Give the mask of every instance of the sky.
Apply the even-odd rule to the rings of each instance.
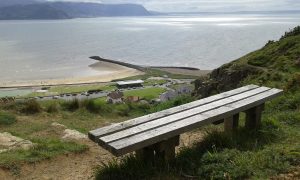
[[[50,0],[53,1],[64,1],[87,2],[110,3],[131,3],[140,4],[144,6],[149,10],[164,12],[202,12],[217,11],[221,12],[228,11],[265,11],[288,10],[300,10],[300,0]]]

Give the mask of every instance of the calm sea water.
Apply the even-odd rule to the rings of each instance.
[[[98,73],[87,66],[95,62],[87,57],[95,55],[142,65],[189,66],[204,69],[212,69],[237,58],[261,47],[269,40],[277,40],[286,31],[300,24],[299,15],[270,16],[256,15],[228,15],[224,16],[188,16],[121,18],[101,18],[43,21],[0,21],[0,81],[40,80],[94,75]]]

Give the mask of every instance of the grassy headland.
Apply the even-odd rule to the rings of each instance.
[[[263,115],[262,127],[259,130],[250,132],[243,128],[244,116],[241,121],[241,127],[233,135],[224,133],[221,126],[210,126],[205,129],[205,137],[200,141],[194,144],[194,146],[181,149],[174,161],[167,164],[161,162],[157,162],[153,164],[145,164],[131,156],[123,159],[120,163],[116,162],[109,163],[100,168],[97,174],[97,179],[182,179],[266,179],[277,176],[282,173],[290,173],[279,177],[292,178],[299,179],[300,153],[300,44],[300,26],[287,33],[278,41],[271,41],[261,49],[223,66],[213,71],[208,77],[197,80],[196,85],[196,92],[199,97],[204,97],[244,85],[249,84],[255,84],[284,89],[284,95],[266,104],[266,108]],[[204,129],[199,129],[202,134]]]

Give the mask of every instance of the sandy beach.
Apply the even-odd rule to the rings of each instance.
[[[109,82],[115,79],[119,79],[128,77],[133,76],[140,75],[144,74],[144,73],[138,70],[119,65],[117,64],[105,62],[97,62],[89,66],[90,68],[99,72],[99,75],[80,77],[58,79],[38,80],[40,79],[29,81],[12,81],[0,82],[0,87],[13,87],[34,86],[57,85],[77,84],[88,83],[94,83]]]

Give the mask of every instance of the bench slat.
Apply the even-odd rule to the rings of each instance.
[[[110,142],[137,134],[162,126],[193,116],[222,106],[253,96],[257,94],[262,93],[268,90],[270,90],[270,88],[265,87],[261,87],[256,89],[255,89],[233,96],[220,100],[212,102],[208,104],[191,109],[178,113],[173,114],[169,116],[165,117],[136,126],[115,133],[110,135],[106,136],[100,138],[98,143],[103,144],[103,145]]]
[[[201,126],[207,124],[211,123],[227,116],[227,117],[248,109],[254,107],[280,95],[283,91],[276,89],[271,89],[263,93],[244,99],[240,101],[229,104],[210,111],[205,112],[201,114],[184,119],[171,124],[154,129],[129,137],[107,144],[106,148],[110,151],[117,156],[123,155],[138,149],[154,144],[163,140],[168,139],[175,136],[186,132]]]
[[[99,137],[101,137],[107,135],[132,127],[136,126],[140,124],[144,123],[167,116],[171,115],[175,113],[190,109],[199,106],[218,100],[222,99],[254,89],[258,88],[260,86],[253,85],[249,85],[243,87],[226,92],[196,101],[183,105],[166,110],[155,113],[137,118],[120,123],[97,129],[89,132],[89,137],[92,141],[97,142],[98,142]]]

